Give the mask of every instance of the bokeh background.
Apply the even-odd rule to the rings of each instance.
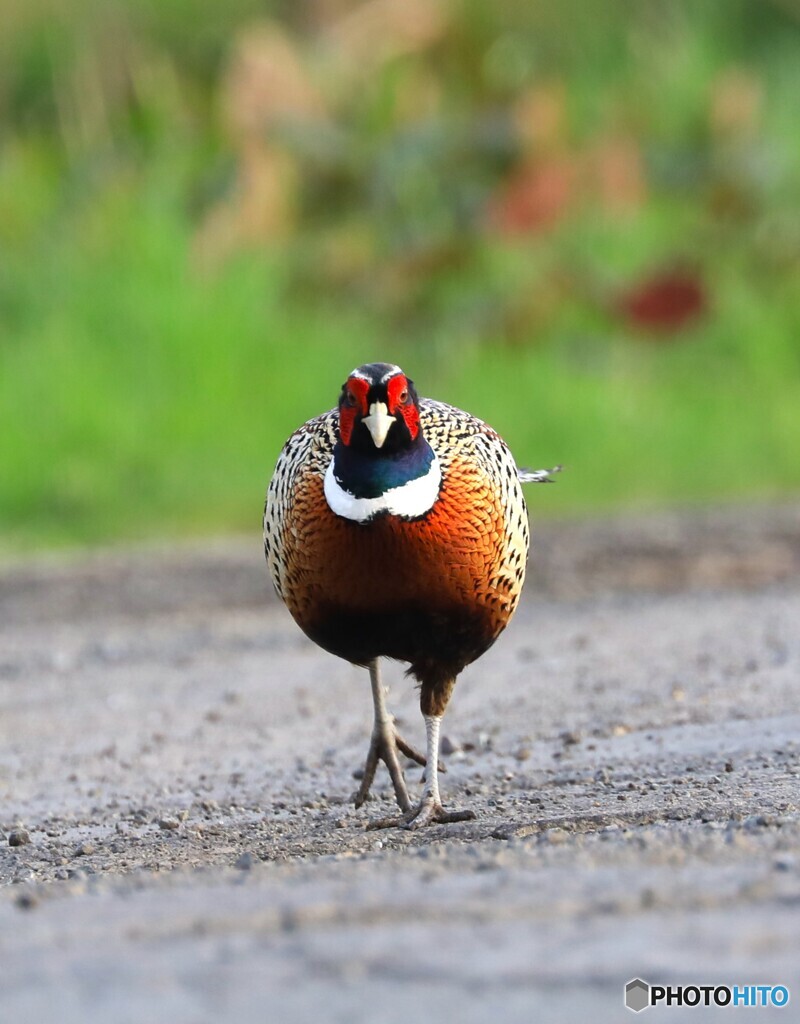
[[[360,361],[400,361],[424,393],[465,406],[502,430],[523,465],[568,465],[558,486],[535,491],[535,516],[739,499],[772,500],[800,492],[800,0],[513,0],[497,5],[480,0],[226,0],[3,0],[0,39],[0,554],[46,546],[258,529],[262,496],[281,443],[298,423],[334,404],[344,375]]]

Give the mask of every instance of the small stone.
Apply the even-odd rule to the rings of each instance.
[[[29,910],[35,907],[39,902],[39,900],[35,893],[31,891],[23,891],[16,898],[15,903],[18,908],[25,910]]]
[[[511,841],[515,839],[525,838],[532,835],[541,835],[539,827],[535,822],[522,825],[504,825],[499,827],[492,832],[492,838],[505,841]]]
[[[765,814],[759,815],[751,815],[746,818],[743,823],[743,827],[750,832],[773,825],[775,822],[774,816]]]
[[[158,820],[158,825],[160,829],[170,831],[178,829],[180,824],[179,820],[174,817],[166,817]]]
[[[729,760],[725,762],[724,769],[727,773],[733,772],[734,768],[733,762]]]
[[[540,834],[543,842],[548,842],[554,844],[561,844],[567,841],[569,837],[567,831],[559,827],[555,827],[546,830]]]
[[[462,745],[456,738],[446,735],[442,737],[440,748],[443,755],[451,755],[462,750]]]
[[[8,836],[8,846],[17,847],[29,844],[31,841],[30,836],[27,830],[23,828],[11,830]]]
[[[89,856],[95,852],[95,846],[90,842],[84,841],[75,848],[73,856]]]
[[[785,872],[793,871],[796,867],[797,863],[796,858],[790,854],[786,854],[777,857],[773,863],[774,870]]]
[[[651,909],[657,904],[657,896],[655,891],[650,888],[644,888],[640,893],[640,904],[643,909]]]
[[[234,863],[234,867],[239,870],[246,871],[250,870],[257,862],[257,858],[253,853],[246,851],[240,855]]]
[[[565,746],[576,745],[580,743],[582,739],[582,734],[576,730],[568,730],[562,732],[560,735],[560,739]]]

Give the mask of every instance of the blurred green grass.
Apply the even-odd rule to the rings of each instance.
[[[533,516],[737,498],[775,499],[800,491],[800,140],[796,118],[800,81],[800,24],[792,4],[718,3],[677,4],[665,38],[655,4],[632,23],[629,4],[609,3],[599,23],[583,24],[578,3],[534,13],[530,5],[510,4],[503,16],[478,3],[459,3],[435,49],[390,59],[321,131],[283,125],[282,143],[303,173],[292,230],[237,246],[209,266],[197,257],[198,232],[209,209],[235,189],[236,148],[220,127],[215,96],[234,32],[264,8],[244,1],[225,7],[191,3],[99,6],[86,1],[63,24],[50,25],[47,7],[22,7],[2,43],[0,183],[0,550],[257,528],[263,493],[280,446],[296,424],[334,404],[343,376],[360,361],[400,361],[424,393],[466,407],[499,428],[524,466],[567,465],[558,486],[529,492]],[[570,159],[598,133],[615,139],[621,124],[642,153],[647,195],[621,212],[591,200],[576,202],[540,230],[490,232],[480,211],[520,164],[506,111],[516,95],[556,76],[564,86]],[[652,273],[682,266],[703,286],[703,314],[666,331],[621,315],[618,298]],[[749,74],[764,96],[754,136],[713,136],[707,111],[716,80],[729,69]],[[414,119],[397,113],[402,81],[421,75],[442,90],[437,113]],[[123,86],[109,84],[94,66],[98,26],[117,25],[111,57],[126,67]],[[66,84],[88,74],[103,116],[83,111]],[[271,7],[300,39],[309,30],[295,8]]]

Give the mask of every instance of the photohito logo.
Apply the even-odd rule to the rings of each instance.
[[[787,1006],[790,1000],[790,990],[784,985],[678,985],[670,986],[652,985],[637,977],[625,984],[625,1004],[628,1009],[637,1013],[648,1007],[662,1005],[668,1006],[771,1007],[781,1008]]]

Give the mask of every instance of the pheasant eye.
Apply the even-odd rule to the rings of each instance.
[[[358,399],[356,395],[351,391],[347,389],[345,397],[346,404],[351,407],[355,407],[358,403]]]
[[[400,404],[407,404],[409,397],[409,393],[408,389],[403,389],[398,396],[398,400]]]

